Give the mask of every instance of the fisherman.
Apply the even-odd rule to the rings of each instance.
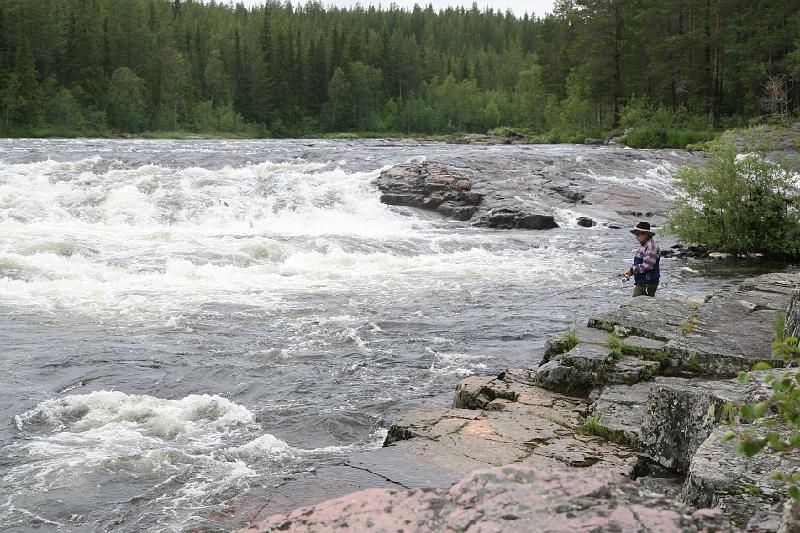
[[[644,295],[654,297],[659,283],[660,273],[659,263],[660,259],[660,250],[653,238],[655,234],[648,222],[640,222],[631,230],[639,244],[634,257],[633,263],[623,274],[627,281],[633,275],[635,285],[633,297]]]

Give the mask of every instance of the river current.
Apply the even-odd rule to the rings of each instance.
[[[240,526],[218,513],[251,486],[277,485],[285,476],[335,463],[351,452],[379,447],[392,417],[423,400],[450,402],[453,386],[464,376],[535,364],[546,336],[585,319],[590,312],[619,305],[631,290],[614,280],[556,295],[623,270],[634,246],[628,231],[575,228],[573,212],[563,214],[561,229],[537,232],[481,229],[413,209],[384,206],[371,182],[383,168],[402,162],[457,157],[460,162],[525,153],[557,162],[587,156],[589,170],[619,180],[613,169],[591,169],[589,148],[578,146],[488,146],[420,145],[382,141],[307,141],[0,140],[0,411],[0,531],[142,531],[229,530]],[[668,297],[698,294],[736,282],[737,275],[713,262],[663,261],[669,276],[660,293]],[[669,197],[672,163],[642,163],[643,187]]]

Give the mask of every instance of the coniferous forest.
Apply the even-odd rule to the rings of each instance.
[[[0,0],[0,135],[109,135],[113,133],[175,132],[261,136],[299,136],[335,132],[380,132],[396,134],[431,134],[486,131],[508,127],[553,140],[569,140],[638,126],[642,145],[679,144],[701,139],[710,131],[770,115],[791,116],[800,110],[800,0],[560,0],[551,14],[519,16],[476,7],[434,11],[431,7],[339,9],[312,2],[302,5],[271,2],[253,9],[236,4],[183,0]]]

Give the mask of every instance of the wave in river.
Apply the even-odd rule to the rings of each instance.
[[[449,402],[458,376],[532,365],[546,335],[577,323],[591,308],[610,308],[629,294],[618,282],[581,288],[624,268],[633,245],[628,232],[574,227],[580,204],[562,210],[559,229],[526,232],[478,228],[428,212],[382,204],[372,181],[385,166],[429,158],[480,174],[482,179],[508,180],[504,169],[515,170],[508,194],[537,194],[522,185],[536,172],[640,183],[654,193],[669,187],[668,167],[658,155],[573,147],[388,146],[372,142],[4,140],[0,174],[0,376],[0,408],[15,417],[16,425],[1,426],[0,530],[125,531],[232,530],[241,524],[227,512],[254,495],[248,489],[272,490],[293,474],[338,463],[351,451],[380,446],[391,419],[425,398]]]
[[[26,455],[26,462],[12,469],[3,480],[4,486],[16,488],[12,500],[27,503],[32,510],[58,501],[82,512],[74,512],[67,525],[74,527],[95,520],[97,514],[106,514],[108,509],[94,509],[92,501],[83,501],[81,488],[105,478],[108,491],[118,491],[126,496],[119,504],[123,513],[131,510],[121,508],[158,491],[160,496],[149,511],[149,518],[173,524],[187,524],[199,520],[211,501],[216,505],[246,489],[248,480],[267,468],[273,473],[297,468],[314,457],[336,451],[331,447],[307,450],[293,447],[263,430],[251,411],[218,395],[192,395],[176,400],[168,400],[146,395],[127,394],[117,391],[95,391],[46,401],[14,418],[17,429],[28,438],[10,447],[10,455]],[[28,523],[31,511],[15,505],[0,513],[0,522],[7,525]],[[380,441],[349,447],[355,449],[372,447]]]
[[[580,279],[584,261],[593,259],[589,249],[566,259],[558,242],[542,239],[540,245],[508,235],[499,243],[495,232],[465,231],[465,226],[381,204],[370,182],[379,171],[359,173],[299,161],[282,164],[265,163],[211,170],[193,167],[178,169],[149,165],[131,169],[98,168],[98,158],[69,163],[45,162],[0,166],[0,232],[5,236],[0,251],[0,303],[57,312],[65,310],[107,320],[117,316],[131,322],[164,324],[187,306],[209,304],[260,306],[280,312],[282,295],[303,293],[382,292],[400,298],[439,289],[452,291],[479,278],[483,284],[505,284],[525,280],[543,285],[562,277],[569,260],[572,277]]]

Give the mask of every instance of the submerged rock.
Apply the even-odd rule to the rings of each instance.
[[[585,194],[574,188],[566,186],[551,186],[550,190],[559,194],[572,203],[582,202],[585,198]]]
[[[539,531],[573,533],[580,531],[735,531],[719,511],[708,509],[696,510],[648,490],[640,484],[613,473],[553,469],[543,470],[522,466],[509,466],[473,472],[449,489],[421,489],[417,490],[371,489],[270,518],[249,528],[250,532],[286,531],[292,533],[343,530],[399,533],[428,531],[511,532]]]

